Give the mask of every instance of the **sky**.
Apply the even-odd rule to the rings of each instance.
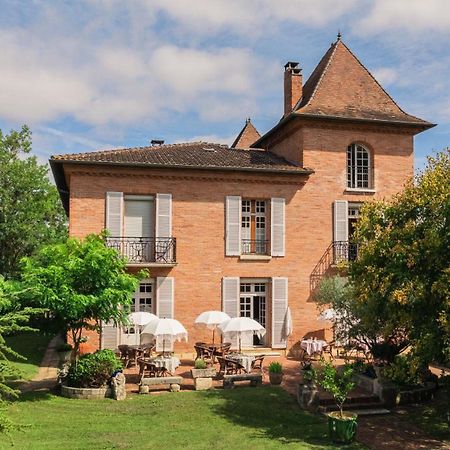
[[[300,61],[305,81],[340,30],[343,40],[404,110],[439,125],[415,137],[416,168],[424,165],[426,156],[450,146],[450,1],[446,0],[80,0],[28,1],[0,0],[0,128],[5,132],[28,124],[33,132],[33,151],[44,162],[53,154],[148,145],[151,139],[164,139],[166,143],[200,140],[231,144],[248,116],[262,135],[281,118],[283,106],[283,66],[288,61]]]

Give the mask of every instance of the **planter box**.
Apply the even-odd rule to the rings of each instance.
[[[213,378],[217,375],[216,369],[212,368],[208,368],[206,369],[191,369],[191,374],[194,379],[199,378]]]
[[[79,399],[93,399],[112,398],[112,392],[111,388],[107,386],[99,388],[80,388],[70,387],[62,384],[61,389],[61,395],[65,397]]]

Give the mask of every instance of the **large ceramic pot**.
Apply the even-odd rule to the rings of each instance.
[[[357,425],[357,414],[354,413],[344,412],[342,418],[339,412],[335,411],[328,414],[328,430],[329,436],[334,442],[347,444],[353,441],[356,433]]]
[[[284,374],[280,373],[269,372],[269,378],[270,384],[275,385],[280,385],[282,381],[283,375]]]

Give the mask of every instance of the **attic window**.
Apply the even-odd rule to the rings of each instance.
[[[371,156],[369,150],[362,146],[363,145],[352,143],[347,150],[347,188],[359,189],[372,188],[372,182],[373,178],[372,169]]]

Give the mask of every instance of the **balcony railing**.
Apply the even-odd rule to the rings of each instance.
[[[357,259],[358,251],[358,244],[354,242],[342,241],[333,241],[333,260],[335,265],[341,262],[355,261]]]
[[[269,240],[258,240],[242,239],[241,244],[241,253],[244,255],[269,255]]]
[[[176,238],[170,237],[166,238],[128,237],[108,237],[106,242],[109,247],[117,250],[121,255],[126,257],[129,263],[134,264],[156,263],[163,264],[174,264],[176,261]]]

